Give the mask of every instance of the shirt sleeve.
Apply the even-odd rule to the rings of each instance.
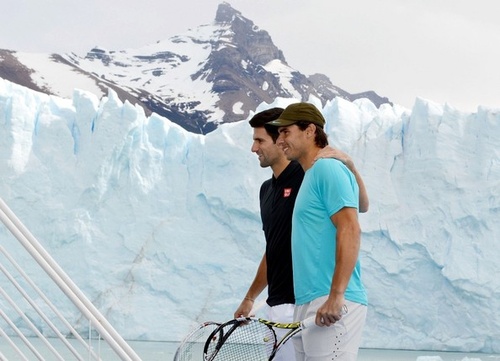
[[[318,191],[323,202],[329,217],[336,213],[345,207],[349,207],[358,209],[359,205],[359,189],[354,176],[342,162],[334,159],[319,159],[313,166]]]

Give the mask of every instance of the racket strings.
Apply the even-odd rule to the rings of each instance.
[[[221,346],[213,360],[216,361],[267,361],[275,348],[277,342],[275,333],[271,328],[256,320],[252,320],[244,322],[240,322],[238,326],[233,330],[229,328],[223,331],[226,338],[226,332],[228,332],[227,338]],[[216,350],[217,345],[210,345],[209,350],[211,349],[213,354]],[[212,355],[208,351],[206,355]]]
[[[219,327],[219,324],[213,323],[208,323],[202,325],[197,329],[187,336],[185,340],[181,344],[177,350],[174,361],[185,361],[202,360],[203,356],[203,352],[204,346],[208,337]]]

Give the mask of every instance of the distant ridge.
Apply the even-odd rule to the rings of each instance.
[[[19,53],[13,50],[0,50],[0,77],[37,91],[69,98],[74,88],[89,90],[99,97],[106,96],[109,89],[115,91],[120,99],[142,107],[147,115],[153,112],[166,117],[192,133],[206,134],[216,129],[219,124],[239,121],[246,118],[262,102],[272,103],[277,97],[307,100],[313,95],[323,103],[338,97],[352,101],[359,98],[369,98],[377,107],[384,103],[391,104],[388,98],[380,96],[373,91],[351,94],[333,84],[326,75],[318,74],[307,76],[287,65],[283,52],[273,42],[268,32],[260,29],[225,1],[218,6],[214,22],[208,25],[202,25],[188,31],[184,34],[137,49],[110,51],[96,46],[83,57],[73,54],[33,54]]]

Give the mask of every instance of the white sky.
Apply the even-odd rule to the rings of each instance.
[[[276,46],[282,50],[289,65],[305,74],[324,73],[338,86],[351,93],[372,90],[398,104],[411,108],[417,96],[440,103],[447,103],[463,111],[476,111],[478,105],[500,108],[500,0],[494,0],[230,0],[230,4],[262,29],[268,31]],[[2,0],[0,16],[0,48],[30,52],[64,53],[71,52],[83,55],[95,45],[112,50],[136,48],[183,33],[190,28],[211,23],[222,0],[85,0]]]

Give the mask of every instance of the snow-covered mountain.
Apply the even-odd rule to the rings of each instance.
[[[222,321],[230,318],[252,279],[264,248],[257,196],[261,182],[270,176],[270,169],[261,169],[250,149],[252,131],[246,121],[224,124],[206,135],[193,134],[159,115],[146,116],[141,107],[121,102],[113,91],[101,99],[88,92],[76,90],[71,100],[47,95],[0,79],[0,196],[125,338],[147,340],[179,340],[197,323],[208,320]],[[365,98],[351,102],[338,97],[321,108],[325,115],[330,143],[352,154],[365,180],[372,204],[368,213],[360,215],[362,238],[361,264],[369,298],[369,312],[362,346],[374,348],[500,352],[500,241],[500,111],[480,107],[476,113],[467,113],[418,98],[412,110],[384,104],[378,108]],[[0,241],[42,286],[46,285],[39,270],[31,264],[14,238],[0,225]],[[274,103],[258,105],[257,112],[271,106],[286,106],[292,99],[278,98]],[[71,318],[71,308],[57,299],[58,309]],[[9,307],[0,298],[0,309],[10,313]],[[311,98],[320,108],[322,101]]]
[[[121,100],[140,105],[148,116],[153,112],[168,118],[191,132],[205,134],[215,129],[219,124],[238,121],[246,118],[263,102],[272,103],[277,97],[307,100],[311,94],[321,100],[323,106],[335,97],[351,100],[368,97],[377,107],[390,101],[371,91],[355,94],[351,94],[335,86],[325,75],[317,74],[306,76],[288,65],[282,52],[272,41],[271,36],[225,2],[218,6],[214,23],[194,28],[181,35],[137,49],[110,51],[96,46],[83,57],[73,54],[41,54],[23,53],[12,50],[0,50],[0,77],[38,91],[71,99],[74,88],[91,91],[99,98],[108,94],[108,89],[113,89]]]

